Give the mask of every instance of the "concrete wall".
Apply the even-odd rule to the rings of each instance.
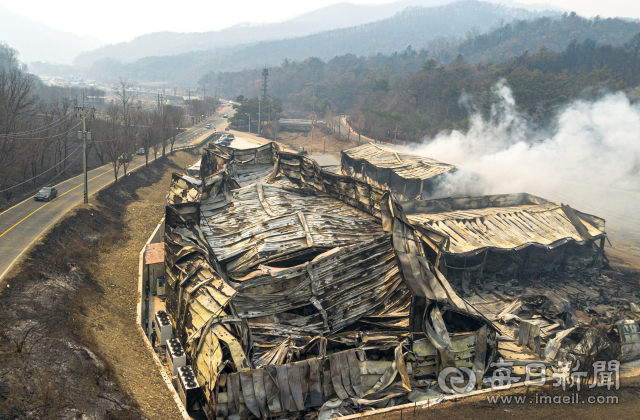
[[[139,255],[139,276],[138,283],[139,299],[137,311],[137,322],[140,332],[144,338],[148,350],[154,359],[161,375],[172,395],[175,403],[181,414],[184,420],[189,420],[191,419],[172,383],[172,380],[166,372],[161,361],[150,343],[149,338],[150,331],[145,331],[144,319],[145,299],[146,287],[145,282],[149,277],[149,273],[147,267],[144,263],[144,259],[147,246],[152,243],[156,243],[163,240],[164,232],[164,217],[152,234],[149,239],[143,247]],[[149,320],[149,330],[151,323]]]

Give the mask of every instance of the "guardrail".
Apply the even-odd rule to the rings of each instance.
[[[278,121],[280,125],[299,125],[312,126],[314,121],[309,119],[280,119]]]
[[[205,139],[198,143],[190,145],[182,146],[175,148],[172,149],[171,152],[175,151],[192,149],[200,147],[208,142],[212,141],[216,135],[218,133],[214,132],[213,133],[206,137]]]

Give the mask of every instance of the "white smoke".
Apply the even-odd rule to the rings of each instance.
[[[640,107],[631,103],[624,93],[610,94],[597,101],[576,100],[558,113],[550,129],[540,130],[518,111],[512,93],[503,80],[494,87],[494,93],[500,99],[492,108],[488,121],[478,113],[471,115],[469,130],[465,132],[455,130],[449,133],[441,133],[433,139],[426,139],[420,147],[412,152],[456,165],[463,170],[475,172],[484,176],[484,182],[471,183],[462,170],[446,178],[439,196],[452,196],[527,192],[553,201],[566,203],[582,211],[604,217],[608,225],[629,226],[640,231],[640,177],[638,173],[640,162]]]

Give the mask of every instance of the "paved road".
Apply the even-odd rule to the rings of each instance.
[[[58,192],[58,197],[50,202],[37,202],[30,198],[20,203],[0,214],[0,281],[27,250],[58,220],[83,200],[83,179],[80,175],[56,185]],[[213,131],[205,128],[206,123],[221,126],[226,121],[221,116],[228,109],[223,109],[219,114],[182,133],[177,138],[174,148],[202,141]],[[90,195],[111,183],[114,179],[112,166],[108,164],[88,172],[88,187]],[[131,162],[128,171],[144,165],[146,159],[142,156]],[[119,176],[123,176],[121,168]]]

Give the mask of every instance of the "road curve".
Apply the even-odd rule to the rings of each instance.
[[[62,217],[77,205],[83,201],[83,176],[82,174],[55,185],[58,190],[58,197],[50,202],[37,202],[30,198],[23,201],[0,214],[0,283],[9,271],[41,236]],[[184,132],[177,138],[174,148],[197,143],[202,141],[213,131],[204,128],[206,124],[218,125],[226,122],[220,116],[229,110],[225,109],[215,116]],[[92,170],[88,172],[88,188],[90,196],[111,183],[114,179],[112,165],[108,164]],[[128,171],[133,170],[145,164],[144,155],[131,162]],[[119,178],[124,174],[120,169]],[[154,160],[151,154],[149,161]]]

